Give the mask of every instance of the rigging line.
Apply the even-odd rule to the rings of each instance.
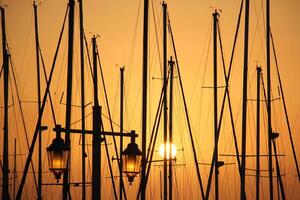
[[[194,160],[196,168],[198,179],[200,187],[201,194],[203,199],[205,199],[203,185],[202,186],[202,181],[200,173],[200,169],[198,163],[198,158],[197,158],[195,146],[193,138],[191,125],[188,112],[186,100],[183,88],[183,85],[180,72],[178,59],[176,50],[175,43],[171,26],[170,18],[168,14],[167,16],[168,24],[169,31],[172,39],[172,45],[174,50],[174,54],[176,62],[177,71],[178,73],[181,91],[184,103],[184,107],[187,121],[188,125],[189,133],[191,141],[194,156]]]
[[[151,163],[153,156],[155,146],[158,133],[158,131],[160,123],[161,115],[163,106],[163,102],[164,96],[165,96],[164,91],[168,84],[168,81],[166,81],[163,88],[162,89],[161,93],[160,100],[157,111],[155,119],[155,123],[154,123],[151,135],[151,140],[150,138],[151,144],[150,142],[149,146],[146,159],[148,161],[150,161],[149,164],[147,172],[147,176],[149,176]],[[147,183],[148,177],[147,179],[146,177],[146,185]],[[155,132],[155,136],[154,134],[154,130]],[[154,136],[154,138],[153,139],[153,134]],[[169,78],[169,73],[168,76]],[[156,131],[155,129],[156,127]],[[152,148],[151,146],[152,144]],[[151,149],[151,153],[150,151]],[[150,156],[150,160],[149,157]],[[150,155],[149,154],[150,152]]]
[[[125,85],[125,87],[129,87],[131,82],[131,77],[132,71],[131,69],[133,65],[133,59],[135,51],[135,46],[137,38],[138,38],[137,35],[138,24],[140,17],[139,18],[140,13],[141,3],[143,1],[139,0],[138,3],[136,18],[135,23],[133,27],[133,37],[131,39],[130,50],[128,64],[127,66],[129,66],[128,75],[126,77],[126,83],[130,83],[127,85]],[[125,89],[126,91],[126,88]]]
[[[14,85],[15,85],[16,92],[18,103],[18,105],[20,112],[22,120],[22,124],[24,129],[26,141],[27,146],[28,150],[30,146],[29,143],[27,128],[25,123],[25,119],[23,109],[21,104],[21,100],[18,87],[17,84],[17,80],[14,68],[14,65],[12,61],[11,56],[9,56],[9,58],[11,65],[12,72]],[[34,179],[35,187],[36,185],[36,190],[38,190],[37,181],[37,179],[35,173],[33,175]],[[32,161],[31,160],[30,164],[33,172],[35,172],[34,166]],[[8,48],[8,52],[10,52],[9,47]]]
[[[262,12],[262,9],[259,9],[258,14],[257,11],[255,3],[254,6],[253,5],[255,12],[256,18],[256,22],[254,31],[253,35],[254,35],[253,39],[251,43],[250,50],[250,56],[248,57],[252,57],[253,49],[255,45],[254,45],[258,32],[257,34],[258,30],[260,34],[260,37],[261,35],[259,24],[259,19]],[[263,37],[261,37],[260,38],[263,45],[262,38]]]
[[[229,96],[228,85],[230,78],[232,66],[234,54],[235,53],[235,49],[238,36],[240,24],[241,18],[242,13],[243,9],[244,0],[242,0],[238,17],[237,26],[235,34],[233,46],[231,54],[229,66],[227,79],[225,75],[226,83],[226,89],[224,93],[223,101],[223,105],[226,98],[226,94],[227,95]],[[212,164],[210,172],[210,177],[209,181],[212,177],[212,175],[213,167],[214,167]],[[208,190],[210,186],[210,184],[209,183],[207,189],[206,193],[208,197],[209,195],[209,194]],[[235,145],[237,148],[237,143],[235,138]],[[241,172],[241,170],[239,166],[239,172]],[[229,106],[231,109],[230,103]],[[233,123],[232,119],[231,122],[232,123]],[[237,159],[239,160],[238,156]],[[240,163],[240,161],[237,162]],[[230,99],[229,97],[228,100]],[[238,165],[240,166],[240,164]],[[241,173],[240,174],[241,176]]]
[[[238,146],[234,122],[232,109],[228,86],[229,82],[229,78],[226,74],[226,70],[224,56],[223,46],[222,42],[220,29],[219,24],[219,20],[217,23],[218,27],[220,48],[221,50],[222,61],[223,67],[224,75],[226,82],[225,92],[227,92],[227,96],[228,100],[229,108],[230,115],[232,128],[234,140],[234,142],[236,150],[238,166],[238,168],[239,170],[241,165],[240,163]],[[221,120],[218,128],[218,132],[220,132],[221,126]],[[225,98],[224,101],[225,103]]]
[[[57,125],[56,121],[57,122],[56,120],[53,103],[51,95],[51,91],[49,89],[49,97],[51,109],[52,115],[52,117],[54,121],[54,125],[56,126]],[[39,50],[41,58],[43,68],[44,76],[46,82],[47,84],[47,77],[45,65],[44,60],[40,46],[39,45]]]
[[[119,89],[118,87],[114,88],[116,89],[114,96],[113,94],[114,98],[114,101],[112,107],[111,105],[112,109],[112,115],[111,119],[112,117],[113,119],[116,114],[117,110],[116,106],[117,108],[117,103],[118,103],[120,102]],[[119,75],[116,83],[116,85],[118,85],[119,87],[120,83],[120,77]]]
[[[282,195],[282,199],[286,200],[285,199],[285,194],[283,184],[282,182],[280,169],[279,164],[277,153],[276,146],[274,139],[272,139],[272,141],[275,157],[276,167],[276,171],[279,182],[281,194]],[[263,78],[261,75],[262,81],[262,82],[264,98],[266,98],[266,94]],[[266,107],[268,107],[268,102],[265,102]],[[271,130],[272,132],[272,128],[271,126]],[[274,132],[270,133],[273,134],[273,133]]]
[[[147,156],[147,160],[149,159],[149,155],[152,148],[153,150],[155,143],[156,139],[154,139],[154,137],[157,138],[154,135],[154,131],[158,125],[158,124],[160,121],[160,117],[159,117],[161,113],[162,100],[164,95],[163,96],[163,92],[162,91],[160,98],[159,103],[156,114],[153,126],[151,135],[149,144],[148,149]],[[153,143],[153,147],[151,147],[152,145]]]
[[[204,67],[203,72],[201,78],[201,82],[200,86],[202,86],[203,86],[205,82],[205,78],[207,73],[208,64],[209,54],[211,46],[212,38],[212,20],[211,18],[209,28],[207,34],[207,41],[208,41],[206,45],[203,45],[208,47],[202,49],[202,56],[200,60],[200,66],[202,61],[203,60],[204,60]],[[199,118],[199,124],[196,128],[196,132],[200,128],[203,122],[201,121],[205,121],[204,125],[206,129],[207,127],[209,118],[207,117],[203,120],[201,120],[202,118],[203,109],[200,109],[203,107],[204,101],[204,99],[203,101],[205,95],[203,95],[204,92],[203,87],[201,87],[199,96],[200,94],[199,106],[200,110],[197,113],[197,118]],[[204,140],[205,135],[203,133],[201,138],[201,135],[198,140],[200,140],[200,142],[197,142],[196,140],[197,147],[199,148],[204,145],[205,138]],[[196,93],[194,91],[196,87],[196,84],[194,84],[194,85],[192,94]],[[200,67],[198,67],[197,70],[196,77],[197,77]],[[207,175],[207,171],[205,167],[204,171],[205,175]],[[205,58],[203,58],[205,50],[206,50],[206,54]],[[190,101],[192,102],[193,95]],[[207,114],[210,115],[211,113]],[[196,82],[196,80],[193,81]]]
[[[150,143],[148,149],[148,151],[146,157],[146,161],[152,161],[154,150],[155,145],[157,137],[160,124],[159,122],[160,122],[163,105],[163,99],[165,94],[164,93],[165,87],[167,87],[168,82],[167,80],[162,88],[158,107],[152,131],[150,139]],[[148,180],[150,173],[151,166],[152,162],[149,162],[146,174],[146,181],[145,185],[147,185]],[[141,183],[139,186],[137,198],[138,199],[140,195],[141,191]],[[152,144],[152,148],[151,146]],[[151,153],[150,151],[151,149]],[[150,160],[149,158],[150,156]]]
[[[231,54],[229,66],[228,73],[227,78],[228,76],[228,80],[230,80],[231,71],[233,62],[233,58],[235,53],[235,49],[237,41],[239,30],[241,18],[242,13],[243,9],[244,0],[242,0],[240,8],[240,11],[238,17],[237,26],[235,34],[234,41]]]
[[[239,156],[238,157],[239,153],[238,147],[236,134],[233,116],[232,108],[231,103],[228,86],[229,80],[228,76],[226,74],[226,69],[225,65],[223,48],[220,30],[219,24],[218,22],[219,40],[220,46],[222,59],[222,63],[223,67],[224,75],[226,83],[225,93],[223,97],[222,106],[221,108],[220,119],[218,127],[218,138],[219,140],[219,135],[220,133],[223,115],[225,106],[226,97],[227,95],[228,100],[230,115],[231,122],[234,140],[235,147],[236,151],[236,156],[238,164],[239,174],[240,172],[240,165],[241,167]],[[212,165],[211,166],[210,172],[209,183],[211,180],[212,174],[214,166]],[[214,157],[212,160],[212,162],[213,164]],[[208,192],[207,190],[207,195],[208,195],[209,195]],[[209,184],[208,187],[210,187]],[[208,198],[210,196],[208,196],[207,197]]]
[[[160,66],[161,73],[162,71],[162,63],[160,51],[158,38],[158,34],[156,20],[154,9],[154,7],[153,0],[151,0],[152,5],[152,9],[154,22],[155,33],[157,46],[158,52],[158,54]]]
[[[33,136],[31,145],[29,151],[25,166],[23,175],[18,190],[16,199],[19,200],[21,199],[22,195],[23,188],[25,183],[29,166],[29,165],[31,162],[36,140],[37,138],[39,129],[38,124],[40,124],[43,113],[45,107],[46,101],[48,95],[54,69],[58,52],[62,38],[63,33],[66,20],[69,8],[69,6],[67,6],[62,27],[60,34],[60,35],[53,62],[49,77],[48,81],[47,82],[47,86],[45,92],[40,110],[40,114],[38,118],[37,124],[34,132],[34,136]]]
[[[4,65],[2,65],[0,73],[0,78],[1,78],[4,67]]]
[[[19,130],[17,122],[17,118],[15,106],[13,106],[12,110],[13,108],[13,110],[15,122],[16,132],[18,139],[20,139]],[[15,156],[14,161],[14,169],[13,173],[15,177],[16,174],[16,154],[17,156],[16,151],[16,136],[15,139],[15,151],[14,158]],[[12,89],[12,87],[10,87],[11,91],[12,104],[14,105],[14,97]],[[16,188],[15,184],[15,180],[14,179],[13,192],[13,199],[15,196],[15,188]],[[21,158],[21,164],[22,162],[22,156]],[[10,81],[11,83],[11,80]]]
[[[277,155],[276,145],[274,140],[272,141],[273,143],[274,152],[275,156],[276,166],[276,170],[278,178],[280,188],[282,199],[285,200],[285,193],[283,184],[280,171],[279,162]]]
[[[83,119],[78,119],[80,120],[77,120],[71,123],[71,126],[81,121]],[[109,117],[102,113],[101,112],[101,116],[102,116],[107,119],[109,120]],[[120,127],[121,126],[117,123],[113,121],[112,120],[113,125],[118,126],[116,127]],[[86,113],[85,118],[92,115],[93,112],[91,112],[87,114]],[[125,133],[129,133],[131,132],[125,129],[122,131]]]
[[[270,31],[270,35],[271,39],[272,47],[273,52],[275,61],[277,74],[279,82],[280,90],[281,96],[282,94],[282,99],[284,107],[285,116],[288,128],[289,136],[292,148],[293,154],[294,159],[298,175],[298,180],[300,183],[300,172],[298,163],[295,149],[293,139],[290,125],[289,120],[285,98],[282,83],[280,74],[279,69],[278,63],[277,56],[275,48],[275,45],[273,37],[271,30]]]
[[[107,91],[104,78],[102,67],[99,54],[98,45],[97,47],[97,58],[99,65],[100,73],[103,87],[105,96],[105,100],[108,113],[109,117],[111,131],[114,132],[112,119],[109,105]],[[114,147],[117,159],[118,167],[119,169],[120,167],[120,160],[119,158],[117,146],[115,137],[113,134],[113,139]],[[124,182],[122,181],[123,192],[124,194],[125,200],[127,199],[127,197],[125,189]]]
[[[92,67],[91,60],[89,52],[89,49],[87,39],[85,33],[84,34],[84,38],[86,49],[88,59],[90,71],[91,77],[93,80],[93,75],[94,77]]]
[[[203,86],[205,81],[205,79],[204,78],[206,73],[208,60],[210,48],[212,46],[210,45],[212,37],[212,18],[210,21],[208,30],[205,36],[204,43],[205,43],[202,48],[200,51],[201,52],[200,55],[201,55],[199,61],[199,68],[198,66],[195,72],[196,78],[192,81],[195,82],[199,79],[198,78],[198,74],[202,74],[200,76],[201,84],[199,85]],[[197,84],[193,84],[192,90],[192,94],[189,101],[192,102],[194,97],[194,94],[197,92],[194,92]],[[202,93],[203,91],[201,88],[200,93],[199,107],[201,108],[202,106],[203,97]],[[204,62],[204,66],[203,73],[201,73],[199,72],[201,67],[200,67],[202,62]],[[198,116],[201,116],[201,110],[197,112]],[[204,52],[206,52],[206,53],[204,56]],[[201,124],[199,124],[199,126],[200,128]],[[206,45],[205,41],[206,42],[208,43]],[[200,119],[199,121],[201,121]]]
[[[177,177],[177,174],[175,169],[173,166],[174,170],[174,178],[176,187],[176,191],[177,199],[179,199],[179,192],[178,181],[176,177]]]
[[[110,156],[107,143],[106,137],[104,134],[104,141],[105,147],[107,158],[107,159],[109,166],[110,175],[113,187],[113,189],[114,195],[116,200],[118,199],[117,197],[116,188],[115,184],[114,179],[112,168],[110,157]],[[101,130],[104,131],[104,127],[103,123],[102,118],[100,118],[101,120]],[[125,199],[127,198],[126,195],[125,190],[124,193]],[[124,189],[124,184],[123,186],[123,191]],[[122,174],[119,175],[122,176]],[[99,170],[101,170],[100,168]],[[123,181],[122,182],[123,184]]]

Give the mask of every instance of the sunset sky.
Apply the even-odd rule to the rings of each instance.
[[[210,163],[214,144],[213,119],[213,90],[205,88],[213,85],[212,43],[212,14],[215,9],[219,10],[220,28],[227,71],[230,58],[241,0],[170,0],[166,1],[173,31],[188,108],[199,162]],[[135,130],[139,135],[137,141],[141,149],[142,50],[143,0],[117,1],[89,0],[84,2],[84,29],[88,42],[88,48],[91,49],[91,36],[99,35],[97,40],[113,121],[119,125],[119,68],[125,65],[125,112],[124,127],[126,131]],[[33,5],[31,0],[1,0],[1,4],[5,5],[7,37],[22,107],[30,143],[37,120],[37,104],[28,101],[36,101],[37,95]],[[299,92],[300,56],[300,0],[271,1],[271,28],[274,39],[297,156],[300,160],[299,134],[300,126],[300,97]],[[176,164],[183,164],[175,168],[173,195],[174,199],[200,199],[200,193],[196,174],[177,72],[175,72],[174,85],[174,142],[178,149]],[[149,141],[162,85],[162,60],[162,1],[151,0],[149,8],[149,69],[147,139]],[[265,0],[251,0],[250,5],[249,70],[248,77],[249,99],[256,99],[256,65],[262,66],[264,79],[266,85]],[[39,0],[38,5],[38,16],[40,44],[48,77],[67,5],[68,0]],[[281,100],[272,102],[273,116],[272,114],[273,130],[280,133],[277,148],[278,154],[285,154],[280,160],[287,199],[298,199],[300,195],[300,185],[297,180],[295,167]],[[244,12],[243,12],[231,77],[229,86],[239,148],[241,153],[242,80],[243,64]],[[51,93],[54,104],[56,120],[64,126],[65,122],[65,110],[66,88],[67,58],[67,35],[68,27],[66,23],[63,38],[51,86]],[[22,124],[15,85],[11,72],[9,105],[13,105],[9,110],[9,155],[13,154],[14,137],[17,139],[17,153],[25,155],[18,156],[17,171],[22,172],[28,152],[24,128]],[[75,11],[74,62],[72,112],[72,127],[80,129],[80,109],[75,106],[80,104],[79,10],[76,0]],[[236,161],[234,157],[223,157],[219,159],[232,164],[220,168],[220,199],[239,199],[240,180]],[[54,175],[49,173],[45,150],[55,136],[52,130],[54,126],[49,102],[47,102],[42,124],[49,127],[43,134],[43,183],[55,183]],[[226,102],[219,144],[219,154],[235,154],[228,106]],[[81,182],[81,138],[77,135],[72,135],[71,182]],[[248,101],[247,154],[255,154],[256,102]],[[157,165],[152,168],[147,188],[147,199],[160,199],[162,190],[160,175],[163,168]],[[102,147],[102,199],[113,199],[112,186],[104,147]],[[266,107],[262,102],[261,127],[262,142],[261,153],[267,154],[266,125]],[[29,173],[23,195],[24,200],[37,198],[32,173]],[[272,74],[272,98],[281,97],[273,54],[271,54]],[[61,195],[61,186],[44,186],[43,191],[44,199],[58,199]],[[92,102],[92,82],[86,54],[85,56],[86,82],[86,103]],[[105,103],[102,83],[99,87],[100,103],[103,107],[104,128],[109,131],[108,112]],[[255,177],[246,176],[246,192],[248,199],[255,199]],[[128,199],[135,199],[139,182],[140,175],[131,186],[124,180]],[[3,127],[3,75],[0,79],[0,126]],[[267,199],[269,190],[267,178],[261,178],[261,199]],[[91,182],[91,145],[87,145],[87,181]],[[218,86],[225,86],[220,56],[218,57]],[[158,149],[163,140],[162,122],[153,159],[159,159]],[[210,166],[200,165],[205,189]],[[81,199],[81,187],[71,187],[72,199]],[[247,158],[246,168],[255,169],[255,158]],[[224,89],[218,89],[218,105],[220,110]],[[115,156],[111,138],[108,138],[110,157]],[[168,33],[168,58],[174,55]],[[261,169],[268,169],[267,160],[264,156],[261,160]],[[88,129],[92,129],[92,119],[90,114],[86,119]],[[209,198],[214,198],[214,177]],[[118,176],[117,163],[113,162],[114,175]],[[277,182],[274,178],[274,194],[277,200]],[[34,152],[33,160],[37,170],[37,151]],[[42,95],[44,94],[45,84],[44,74],[42,78]],[[92,112],[92,105],[86,107],[86,115]],[[17,173],[17,188],[22,174]],[[13,160],[10,156],[10,169],[12,172]],[[1,127],[0,147],[3,146]],[[86,189],[90,198],[91,186]],[[125,138],[124,147],[130,142]],[[91,136],[86,143],[91,144]],[[245,174],[256,174],[250,171]],[[116,124],[115,129],[120,130]]]

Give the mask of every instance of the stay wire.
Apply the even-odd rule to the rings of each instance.
[[[294,160],[296,167],[298,178],[299,183],[300,181],[300,171],[298,163],[295,149],[293,139],[290,125],[288,115],[285,99],[282,83],[280,74],[279,69],[279,68],[276,51],[275,49],[275,45],[273,37],[271,30],[270,29],[270,33],[272,48],[273,52],[275,61],[276,68],[279,84],[280,88],[280,92],[282,96],[283,105],[284,105],[285,116],[288,128],[289,136],[290,141],[291,143],[293,154]]]
[[[49,92],[49,88],[51,83],[52,77],[54,70],[55,65],[57,56],[61,41],[63,33],[66,20],[69,8],[69,6],[67,6],[61,31],[58,43],[54,57],[52,67],[50,73],[49,78],[47,82],[47,86],[45,92],[40,110],[40,114],[38,118],[37,126],[36,126],[32,140],[31,146],[30,146],[28,155],[24,170],[24,171],[19,187],[16,199],[21,199],[23,187],[25,183],[28,170],[30,162],[31,164],[32,162],[32,155],[34,150],[35,144],[37,138],[38,130],[39,129],[38,124],[40,124],[43,113],[45,106],[47,97]]]
[[[105,100],[108,113],[109,117],[111,131],[114,132],[113,123],[112,121],[110,109],[108,99],[107,91],[104,78],[102,67],[99,54],[98,45],[97,47],[97,58],[99,66],[101,78],[104,91],[105,96]],[[117,159],[118,167],[119,169],[120,167],[120,160],[119,158],[117,146],[115,137],[113,134],[113,139],[114,147]],[[125,199],[125,200],[127,199],[126,190],[125,192],[124,182],[122,181],[123,192]]]
[[[197,156],[194,142],[193,137],[191,125],[188,112],[186,100],[183,88],[183,85],[180,72],[178,59],[176,51],[175,43],[171,26],[170,18],[168,14],[167,16],[168,24],[169,31],[172,39],[172,44],[174,51],[175,60],[178,74],[180,85],[182,96],[184,103],[184,107],[187,121],[188,125],[189,133],[191,140],[194,156],[194,160],[196,167],[197,174],[200,187],[201,194],[203,199],[205,199],[205,196],[202,181],[200,173],[200,169],[198,164],[198,160]]]
[[[10,55],[9,58],[11,65],[12,72],[14,85],[15,85],[17,98],[18,101],[18,105],[20,112],[22,120],[22,123],[24,130],[26,141],[27,146],[28,150],[30,148],[27,129],[25,122],[25,119],[23,109],[21,105],[21,100],[18,87],[17,84],[17,80],[14,68],[14,66],[13,62]],[[37,181],[36,175],[33,172],[34,181],[36,189],[37,190],[38,190]],[[34,166],[32,160],[30,162],[31,167],[33,171],[34,172],[35,172]],[[9,47],[6,48],[8,48],[8,52],[10,52]]]
[[[51,110],[52,116],[54,123],[55,127],[57,125],[57,121],[56,120],[54,108],[52,99],[51,94],[51,92],[49,88],[49,97]],[[44,76],[46,82],[46,84],[48,80],[47,77],[45,65],[42,53],[40,46],[39,45],[39,50],[41,58],[43,68]]]
[[[238,17],[237,26],[235,34],[233,46],[231,54],[229,66],[227,79],[225,74],[226,84],[226,89],[223,98],[223,102],[225,102],[227,94],[229,96],[228,85],[230,78],[232,66],[235,50],[237,40],[239,31],[241,17],[243,9],[244,0],[242,0],[240,8],[239,16]],[[208,184],[208,185],[206,192],[206,196],[204,197],[208,198],[209,196],[209,192],[212,175],[212,172],[214,167],[212,164],[210,171],[209,179]],[[237,154],[237,159],[239,163],[240,161],[238,156]],[[237,144],[237,143],[235,140],[235,144],[237,148]],[[240,169],[239,167],[239,171],[240,173]],[[218,131],[219,133],[219,128]],[[239,149],[235,149],[237,150]],[[241,176],[241,173],[240,174]]]

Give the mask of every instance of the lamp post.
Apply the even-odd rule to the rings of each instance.
[[[107,136],[131,137],[131,142],[128,144],[126,149],[122,152],[123,168],[123,172],[127,177],[130,184],[131,185],[136,175],[140,173],[142,153],[135,142],[135,138],[139,135],[137,135],[134,130],[129,133],[109,132],[103,131],[99,134]],[[49,164],[49,168],[53,173],[58,182],[61,176],[66,169],[67,171],[67,165],[69,157],[70,151],[69,146],[65,144],[64,140],[60,136],[61,132],[66,132],[66,129],[61,127],[61,125],[55,125],[57,126],[53,129],[56,133],[56,138],[53,140],[51,145],[47,149],[48,160]],[[82,134],[82,130],[78,129],[69,129],[68,132],[73,133]],[[84,130],[84,134],[94,134],[94,130]]]

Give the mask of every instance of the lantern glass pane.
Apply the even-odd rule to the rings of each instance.
[[[134,177],[140,172],[141,156],[139,155],[123,155],[123,165],[124,173],[125,173],[127,177],[133,178]]]
[[[56,178],[59,178],[61,175],[67,168],[68,159],[69,151],[47,151],[48,157],[48,161],[50,172],[51,170],[54,174]]]

